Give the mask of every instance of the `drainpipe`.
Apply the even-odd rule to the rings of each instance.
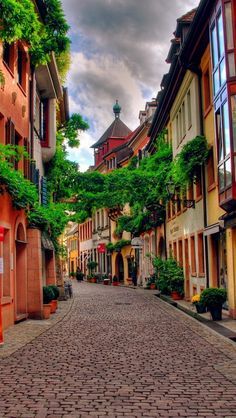
[[[30,135],[30,156],[33,161],[34,157],[34,104],[35,86],[35,69],[33,66],[31,69],[31,73],[30,92],[30,130],[31,128]]]
[[[202,102],[202,72],[200,68],[196,65],[195,64],[191,64],[187,65],[182,63],[185,67],[187,69],[191,72],[197,75],[198,79],[199,99],[199,106],[200,128],[200,135],[204,135],[203,115]],[[207,195],[206,190],[206,183],[205,166],[202,166],[201,175],[202,179],[203,197],[203,208],[204,224],[204,228],[208,227],[207,226],[207,208],[206,199]],[[206,286],[209,287],[209,263],[208,244],[208,240],[206,235],[204,238],[205,257],[206,277]]]

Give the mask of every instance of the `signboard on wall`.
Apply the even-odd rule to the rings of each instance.
[[[98,249],[98,253],[105,253],[106,251],[106,247],[105,243],[100,243],[99,245],[98,243],[97,251]]]

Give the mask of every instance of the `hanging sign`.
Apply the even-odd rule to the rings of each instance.
[[[131,242],[131,246],[134,248],[141,249],[143,247],[144,243],[143,239],[139,238],[140,237],[136,237],[132,239]]]
[[[98,249],[98,253],[105,253],[106,251],[106,247],[105,243],[100,243],[99,245],[98,243],[97,251]]]
[[[0,226],[0,242],[3,242],[4,240],[4,227]]]

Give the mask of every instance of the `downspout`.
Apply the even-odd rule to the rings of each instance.
[[[204,136],[203,113],[202,105],[203,101],[202,90],[202,72],[200,68],[196,65],[192,64],[186,66],[187,69],[191,72],[197,75],[198,79],[199,101],[199,106],[200,128],[200,135]],[[202,180],[203,198],[203,206],[204,228],[208,227],[207,226],[207,206],[206,199],[207,195],[206,190],[206,184],[205,165],[203,165],[201,171]],[[207,289],[209,286],[209,264],[208,243],[208,239],[206,235],[204,238],[205,257],[206,277],[206,283]]]
[[[30,154],[31,160],[34,160],[34,104],[35,84],[35,68],[33,67],[31,67],[31,73],[30,92]]]

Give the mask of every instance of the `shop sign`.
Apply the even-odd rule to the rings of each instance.
[[[100,243],[99,245],[98,243],[97,251],[98,249],[98,253],[105,253],[106,251],[106,247],[105,243]]]

